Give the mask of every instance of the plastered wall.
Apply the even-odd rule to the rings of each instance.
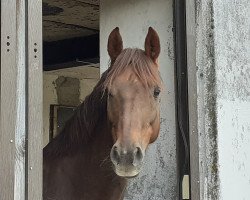
[[[159,58],[160,68],[161,75],[165,85],[165,89],[161,98],[161,131],[158,140],[153,144],[149,148],[145,165],[143,170],[138,177],[130,181],[128,189],[125,196],[125,200],[147,200],[151,199],[158,200],[171,200],[176,199],[177,186],[176,173],[176,144],[175,107],[174,72],[174,61],[173,38],[173,18],[172,1],[168,0],[157,0],[153,1],[149,0],[129,0],[125,1],[121,0],[107,0],[101,1],[100,10],[100,49],[101,61],[100,66],[101,72],[105,71],[108,67],[109,58],[107,51],[107,42],[108,36],[112,29],[118,26],[123,39],[124,47],[135,47],[144,48],[144,42],[147,32],[149,26],[152,26],[159,34],[161,42],[161,54]]]
[[[226,2],[222,0],[214,0],[214,9],[215,13],[214,17],[215,27],[214,37],[215,41],[215,59],[216,71],[217,93],[217,116],[218,138],[218,163],[220,183],[220,199],[227,200],[235,199],[240,200],[246,200],[250,199],[250,11],[250,2],[246,0],[230,1]]]
[[[56,104],[60,105],[75,106],[79,105],[92,90],[94,86],[95,86],[99,79],[100,74],[99,63],[98,65],[77,67],[57,70],[45,72],[43,74],[43,116],[43,133],[44,147],[49,141],[49,133],[50,105]]]
[[[205,1],[201,0],[196,2],[196,24],[195,28],[196,44],[196,52],[198,111],[198,119],[200,183],[200,198],[206,200],[246,200],[250,199],[250,103],[250,16],[249,12],[250,8],[250,3],[246,0],[230,1],[216,0],[211,0]]]

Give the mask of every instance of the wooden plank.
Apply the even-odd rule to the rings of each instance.
[[[17,93],[16,97],[17,105],[16,121],[15,140],[16,151],[15,162],[15,183],[14,200],[25,200],[25,155],[24,150],[25,146],[26,124],[25,125],[26,114],[25,109],[26,111],[26,56],[25,33],[25,4],[25,0],[19,0],[15,2],[17,6],[16,19],[16,36],[17,34],[16,41],[16,45],[17,79]]]
[[[27,149],[27,182],[26,186],[27,194],[26,199],[31,200],[42,200],[42,144],[43,140],[42,125],[43,118],[42,117],[42,102],[43,98],[42,93],[42,0],[27,0],[28,26],[28,80],[28,91],[27,102],[28,106],[27,111],[28,118],[27,119],[28,131],[27,136],[28,140]]]
[[[17,75],[16,58],[16,0],[9,0],[7,1],[1,1],[1,95],[0,124],[0,179],[1,183],[0,190],[0,199],[7,200],[13,200],[14,198],[15,169],[15,139],[16,117],[17,110],[16,109],[16,94],[17,86],[16,79]]]
[[[191,200],[199,200],[200,198],[199,163],[199,143],[198,128],[197,130],[198,124],[197,101],[197,92],[196,69],[196,34],[195,30],[196,26],[195,15],[195,0],[186,1],[186,21],[187,43],[187,56],[188,78],[188,87],[189,109],[189,120],[190,154],[190,165],[191,173],[190,177],[191,193]]]

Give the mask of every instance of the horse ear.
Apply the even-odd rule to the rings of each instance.
[[[155,63],[157,63],[157,59],[160,53],[160,42],[159,37],[156,31],[151,27],[149,27],[147,37],[146,35],[145,44],[145,51],[146,55],[150,57],[153,61]]]
[[[123,49],[123,45],[122,38],[119,32],[119,28],[117,27],[110,33],[108,41],[108,53],[111,59],[111,63],[115,63],[114,62]]]

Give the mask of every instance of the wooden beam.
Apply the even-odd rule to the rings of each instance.
[[[44,70],[47,71],[52,70],[54,69],[53,65],[58,67],[55,69],[60,69],[60,64],[62,64],[61,68],[66,68],[62,65],[65,63],[73,63],[79,60],[88,62],[90,60],[95,60],[100,57],[99,56],[99,34],[95,34],[90,36],[78,38],[68,39],[59,41],[49,42],[44,42],[43,47],[43,52],[44,56],[43,58],[44,66]],[[82,65],[80,62],[78,66]]]
[[[49,71],[61,69],[71,68],[73,67],[86,66],[90,67],[92,64],[94,68],[95,66],[96,68],[95,64],[97,64],[101,61],[100,60],[99,58],[94,58],[92,59],[78,60],[78,61],[63,63],[52,65],[47,65],[43,67],[44,71]],[[97,68],[99,68],[98,66]]]
[[[26,183],[27,193],[26,200],[42,200],[42,180],[43,166],[42,162],[43,134],[43,121],[42,110],[43,94],[42,65],[43,67],[42,58],[42,0],[27,0],[27,17],[28,21],[27,32],[28,51],[27,62],[28,65],[27,70],[28,81],[27,86],[28,91],[27,102],[27,145],[26,154],[27,158],[26,163],[26,174],[27,178]]]
[[[98,7],[101,5],[97,4],[86,2],[82,0],[76,0],[77,2],[87,5]]]
[[[80,25],[74,24],[65,23],[57,21],[51,20],[42,20],[45,22],[49,22],[53,23],[57,25],[62,25],[60,26],[68,27],[72,29],[84,29],[95,32],[96,33],[100,32],[99,31],[98,29],[95,29]]]
[[[15,156],[16,152],[15,143],[16,119],[17,111],[17,84],[16,49],[16,0],[9,0],[7,1],[1,1],[1,79],[0,102],[1,106],[0,111],[0,180],[1,184],[0,189],[0,199],[7,200],[14,200],[15,192],[14,193],[15,187]]]
[[[25,121],[26,117],[26,63],[26,41],[25,37],[26,29],[26,25],[25,0],[17,0],[17,12],[16,16],[17,24],[17,43],[16,49],[17,67],[18,71],[17,76],[17,95],[16,99],[17,103],[17,109],[16,120],[17,118],[16,127],[15,141],[16,149],[16,160],[15,169],[16,173],[15,182],[15,200],[25,200],[25,176],[26,178],[25,171],[25,145],[26,125]]]
[[[1,71],[0,110],[0,179],[1,184],[0,189],[0,199],[7,200],[42,200],[42,106],[42,28],[41,1],[9,0],[7,1],[1,1]]]
[[[186,23],[187,45],[187,58],[188,80],[188,86],[189,116],[189,126],[190,148],[190,166],[191,174],[190,178],[191,192],[191,200],[200,200],[200,180],[199,163],[199,143],[198,122],[197,99],[197,81],[196,76],[197,72],[196,59],[196,19],[196,0],[190,0],[186,2]]]

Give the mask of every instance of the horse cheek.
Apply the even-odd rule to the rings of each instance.
[[[155,141],[158,137],[160,130],[160,125],[159,120],[156,120],[152,125],[152,133],[150,139],[150,144],[154,142],[155,142]]]

